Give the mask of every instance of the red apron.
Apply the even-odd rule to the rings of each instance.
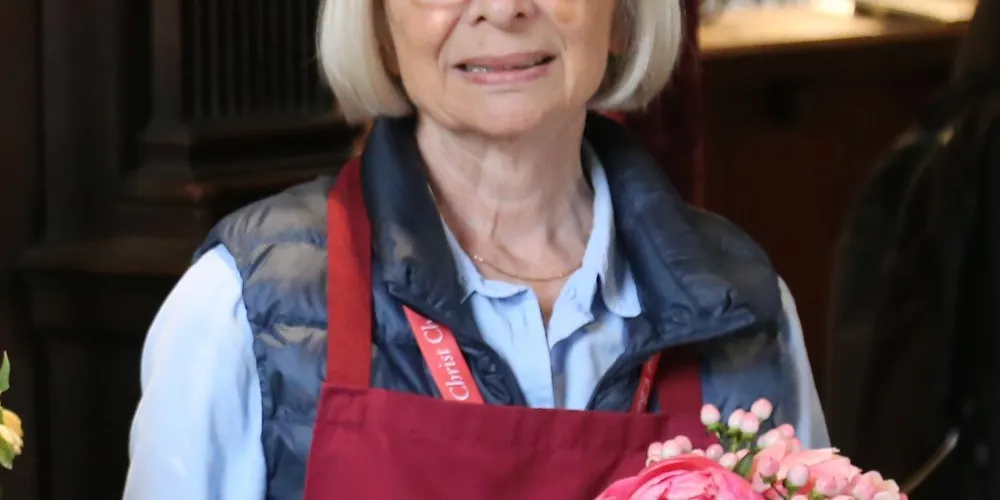
[[[614,480],[638,473],[644,465],[648,444],[684,434],[701,448],[711,442],[699,420],[702,402],[700,372],[696,358],[672,350],[646,363],[632,413],[535,409],[507,406],[485,405],[450,331],[406,308],[406,314],[443,399],[370,388],[371,341],[372,335],[371,230],[362,195],[359,161],[351,161],[342,171],[328,201],[328,348],[327,377],[320,396],[305,484],[305,500],[456,499],[591,500]],[[656,385],[662,414],[645,414],[649,388]]]

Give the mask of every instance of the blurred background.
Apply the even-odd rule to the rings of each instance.
[[[12,388],[3,402],[23,416],[27,444],[13,471],[0,472],[5,500],[119,499],[127,463],[127,433],[139,394],[138,359],[145,332],[159,304],[189,263],[192,252],[218,217],[247,202],[337,167],[350,155],[359,131],[339,124],[317,74],[313,44],[318,0],[1,0],[0,5],[0,348],[8,350],[13,363]],[[831,406],[830,394],[840,385],[831,360],[853,358],[829,332],[835,249],[855,201],[875,168],[906,130],[946,88],[975,4],[968,0],[820,0],[814,3],[741,0],[686,1],[689,29],[685,55],[672,88],[646,112],[626,119],[661,159],[673,180],[690,201],[732,219],[764,246],[796,297],[817,382],[834,427],[839,414],[853,415],[862,409]]]

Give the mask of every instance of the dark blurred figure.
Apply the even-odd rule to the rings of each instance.
[[[982,0],[960,53],[951,86],[886,157],[863,192],[838,247],[831,315],[831,379],[826,406],[833,441],[862,468],[874,468],[909,485],[919,484],[912,499],[1000,499],[1000,288],[1000,0]]]

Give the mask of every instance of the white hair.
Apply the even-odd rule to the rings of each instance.
[[[340,112],[348,122],[362,122],[378,116],[402,116],[411,112],[411,104],[397,78],[387,70],[380,45],[389,41],[379,39],[376,15],[383,16],[378,0],[323,0],[317,29],[319,61],[326,79],[336,98]],[[610,58],[606,78],[590,104],[593,109],[626,111],[643,108],[659,93],[668,82],[679,56],[682,40],[682,15],[679,0],[620,0],[618,22],[623,32],[624,53]]]

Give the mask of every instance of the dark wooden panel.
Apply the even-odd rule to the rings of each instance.
[[[15,272],[17,259],[36,236],[38,214],[40,165],[39,161],[38,66],[38,4],[32,0],[5,0],[0,3],[0,76],[0,145],[0,265],[0,349],[7,350],[12,360],[12,390],[4,395],[3,404],[19,413],[23,420],[26,433],[26,447],[23,455],[16,460],[14,471],[0,473],[5,499],[32,500],[37,498],[38,488],[39,449],[44,443],[36,409],[35,386],[37,382],[34,369],[37,365],[28,323],[24,313],[24,295]]]
[[[787,49],[749,53],[736,51],[723,56],[709,57],[703,62],[705,91],[707,206],[733,220],[765,247],[795,296],[820,391],[826,381],[827,336],[826,325],[832,252],[847,209],[870,169],[927,102],[945,85],[959,38],[957,30],[948,36],[910,37],[870,41],[863,44],[815,44],[795,50]]]
[[[144,1],[123,2],[119,0],[41,0],[43,98],[43,156],[46,167],[46,235],[50,240],[109,233],[109,219],[122,173],[135,163],[137,152],[133,134],[148,116],[148,105],[143,95],[148,73],[141,64],[144,42],[137,34],[145,27],[146,13]]]
[[[152,112],[138,137],[141,156],[137,170],[126,175],[116,226],[119,233],[149,236],[202,236],[218,216],[241,204],[339,165],[350,152],[351,140],[358,132],[338,121],[331,97],[322,84],[314,48],[319,0],[286,0],[277,3],[230,0],[160,0],[152,2],[149,69],[151,76],[149,103]]]
[[[22,259],[32,333],[40,347],[40,416],[33,422],[45,438],[31,441],[44,459],[41,475],[43,500],[119,497],[127,461],[128,424],[138,399],[139,350],[148,325],[164,297],[191,260],[192,251],[217,219],[232,209],[341,164],[357,132],[336,120],[329,94],[322,92],[313,50],[318,0],[270,2],[227,0],[13,0],[18,9],[34,5],[39,16],[17,19],[31,29],[41,48],[41,145],[20,132],[3,138],[21,142],[44,158],[44,235]],[[27,202],[32,185],[0,183],[3,194],[9,185],[16,196],[1,198],[12,203]],[[30,80],[14,79],[15,85],[39,86],[38,72],[30,72]],[[0,301],[0,329],[4,324],[6,302]],[[19,207],[8,210],[32,218],[32,212]],[[40,123],[19,117],[11,126]],[[22,44],[14,48],[28,54],[35,47]],[[0,224],[0,241],[7,236],[5,221]],[[20,255],[29,241],[23,242],[11,255]],[[0,88],[12,82],[0,78]]]
[[[139,397],[139,355],[145,331],[161,302],[189,262],[194,243],[174,240],[123,238],[76,244],[53,244],[36,247],[27,256],[24,264],[31,269],[28,289],[34,329],[44,342],[45,400],[51,422],[46,428],[51,443],[45,473],[47,499],[109,499],[120,498],[128,462],[128,437],[131,417]]]

